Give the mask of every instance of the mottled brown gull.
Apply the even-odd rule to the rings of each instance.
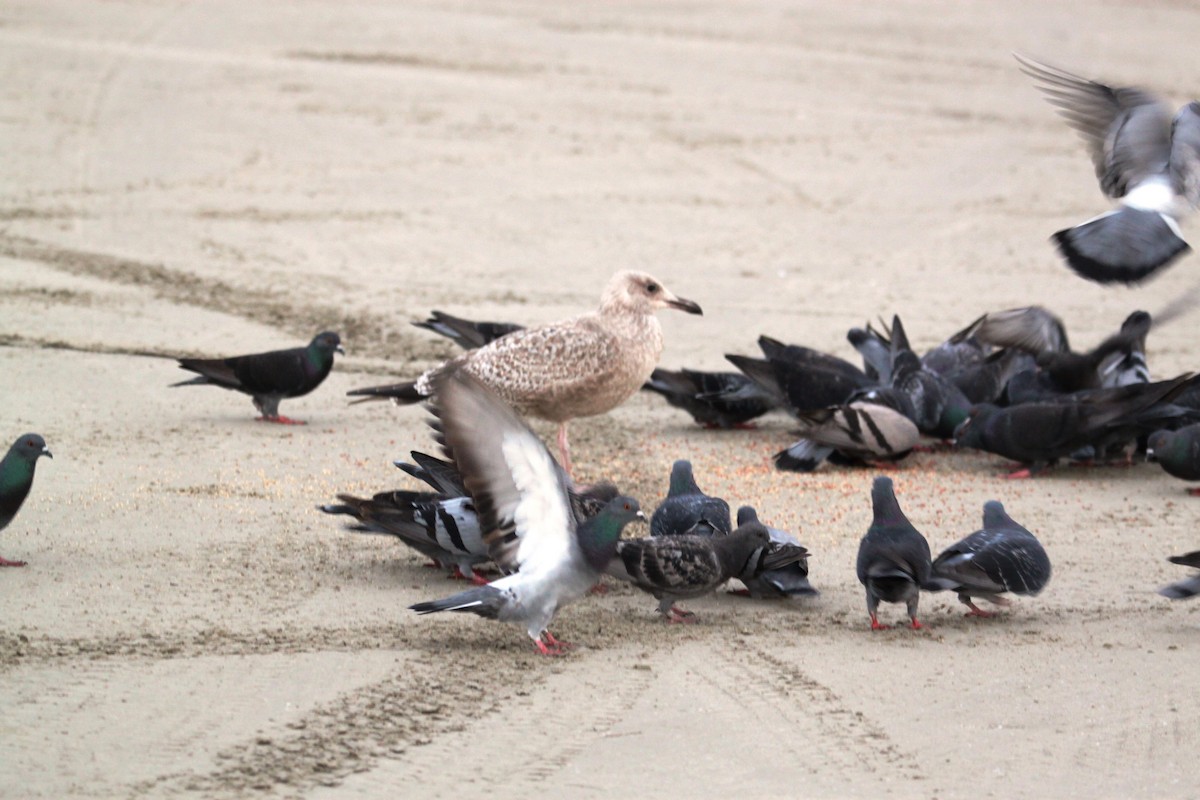
[[[490,387],[520,413],[558,423],[558,444],[564,469],[571,473],[567,424],[572,419],[606,413],[635,393],[653,372],[663,348],[663,333],[654,312],[662,308],[674,308],[695,314],[703,313],[697,303],[677,297],[651,275],[634,271],[620,271],[608,283],[597,311],[562,321],[515,331],[475,350],[471,350],[426,372],[414,382],[353,390],[347,394],[393,400],[399,404],[416,403],[431,393],[437,377],[459,367]]]

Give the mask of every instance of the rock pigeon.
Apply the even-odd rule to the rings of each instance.
[[[5,529],[13,520],[27,496],[32,485],[37,459],[42,456],[53,457],[42,436],[34,433],[28,433],[20,437],[12,444],[4,458],[0,462],[0,530]],[[0,557],[0,567],[24,567],[27,562],[11,560]]]
[[[732,530],[729,505],[725,500],[704,494],[695,482],[691,461],[681,459],[673,462],[667,496],[654,512],[650,521],[650,536],[660,536],[694,534],[707,536],[729,534]]]
[[[653,536],[619,541],[616,548],[616,557],[609,569],[609,574],[631,582],[660,601],[657,611],[671,623],[695,621],[694,615],[677,607],[676,600],[698,597],[709,593],[730,579],[748,573],[758,573],[778,565],[766,552],[770,542],[769,534],[761,524],[753,523],[726,536],[708,536],[693,534],[673,536]]]
[[[347,494],[337,494],[338,503],[317,506],[324,513],[349,515],[361,523],[353,529],[359,532],[394,536],[432,560],[437,566],[454,568],[454,575],[481,585],[488,583],[474,568],[478,565],[491,559],[472,500],[466,496],[446,497],[435,493],[398,490],[377,493],[372,498],[361,498]]]
[[[685,410],[699,424],[707,428],[731,429],[752,427],[749,422],[779,406],[777,398],[741,373],[727,372],[705,372],[686,369],[674,372],[656,367],[643,389],[663,396],[670,405]]]
[[[502,336],[517,330],[521,330],[523,326],[514,323],[479,321],[473,321],[453,316],[435,309],[427,320],[411,323],[416,327],[432,331],[449,339],[466,350],[479,348]]]
[[[767,336],[761,336],[758,341],[766,359],[758,359],[729,354],[726,358],[771,396],[779,398],[780,403],[795,416],[847,402],[855,391],[877,386],[877,382],[853,364],[838,357],[799,345],[786,345]]]
[[[1053,235],[1059,250],[1071,268],[1082,277],[1101,283],[1137,283],[1161,270],[1190,249],[1181,236],[1177,219],[1200,202],[1200,102],[1192,101],[1174,114],[1157,96],[1137,88],[1113,87],[1016,55],[1022,71],[1034,79],[1047,99],[1085,140],[1104,194],[1120,202],[1120,208]]]
[[[888,407],[866,402],[856,402],[848,405],[832,407],[800,416],[805,427],[796,433],[803,438],[774,456],[775,464],[779,470],[808,472],[814,470],[827,459],[842,465],[869,465],[877,462],[903,459],[917,444],[921,435],[914,423],[904,415]]]
[[[1195,423],[1176,430],[1161,430],[1151,434],[1147,442],[1148,456],[1159,463],[1166,472],[1174,477],[1189,481],[1200,481],[1200,423]],[[1200,496],[1200,487],[1189,488],[1188,493],[1194,496]]]
[[[746,587],[745,593],[754,598],[778,598],[796,596],[814,596],[820,594],[809,582],[808,557],[809,553],[794,536],[785,531],[765,525],[770,540],[764,555],[778,556],[786,552],[794,558],[790,563],[770,569],[759,569],[759,563],[754,559],[750,559],[750,568],[744,573],[737,576]],[[737,513],[737,522],[739,529],[754,523],[761,524],[754,508],[750,506],[741,506]]]
[[[606,413],[625,401],[649,379],[663,348],[662,329],[654,314],[658,309],[673,308],[693,314],[702,314],[699,304],[675,296],[656,279],[642,272],[624,271],[614,274],[603,294],[599,311],[564,321],[515,331],[477,349],[473,349],[423,374],[414,382],[353,390],[347,394],[372,399],[391,399],[399,404],[415,403],[432,394],[438,374],[460,368],[480,380],[520,413],[558,423],[558,445],[563,467],[572,474],[567,427],[571,419]]]
[[[597,515],[581,524],[576,521],[569,495],[570,480],[540,440],[509,405],[464,369],[449,369],[434,376],[432,406],[447,457],[457,466],[478,512],[492,559],[503,568],[516,571],[492,582],[440,600],[418,603],[409,608],[420,614],[444,611],[470,612],[486,618],[522,625],[542,655],[561,654],[564,645],[546,630],[557,610],[587,592],[611,561],[625,524],[642,516],[636,499],[619,495],[608,501]]]
[[[414,450],[409,453],[414,463],[409,463],[397,460],[393,462],[395,466],[411,476],[427,484],[437,492],[448,497],[456,497],[469,496],[462,482],[462,478],[454,464],[422,452]]]
[[[1187,578],[1160,588],[1158,593],[1171,599],[1187,599],[1200,593],[1200,573],[1195,573]],[[1200,551],[1194,551],[1178,556],[1172,556],[1168,560],[1172,563],[1195,568],[1200,568]]]
[[[921,587],[931,591],[948,590],[956,591],[959,600],[969,608],[968,616],[988,617],[993,614],[977,607],[971,598],[978,597],[998,606],[1010,606],[1010,601],[998,595],[1007,592],[1019,595],[1037,595],[1047,584],[1051,576],[1051,564],[1043,547],[1033,534],[1010,518],[1000,502],[991,499],[983,506],[983,527],[943,551],[933,562],[930,582]]]
[[[262,421],[286,424],[305,424],[280,415],[278,409],[281,400],[305,395],[317,388],[331,372],[335,352],[344,354],[338,334],[333,332],[321,332],[306,347],[302,347],[227,358],[211,359],[182,358],[178,360],[180,368],[199,373],[198,377],[176,383],[170,386],[213,385],[250,395]]]
[[[913,527],[902,511],[895,497],[892,480],[884,476],[875,477],[872,489],[873,521],[860,543],[856,567],[857,577],[866,588],[866,602],[872,630],[885,629],[876,616],[879,601],[906,604],[913,630],[923,628],[917,617],[920,586],[928,583],[931,572],[931,552],[925,537]]]
[[[1165,409],[1167,418],[1185,410],[1166,408],[1170,400],[1188,387],[1194,379],[1192,375],[1184,375],[1171,380],[1091,391],[1063,397],[1053,402],[1029,403],[1003,408],[988,404],[973,405],[969,417],[955,433],[956,445],[987,451],[1026,464],[1026,468],[1010,473],[1009,478],[1027,478],[1062,458],[1090,446],[1100,453],[1113,444],[1131,439],[1165,424],[1166,420],[1159,411]]]

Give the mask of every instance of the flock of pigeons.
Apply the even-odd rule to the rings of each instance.
[[[784,597],[816,594],[808,579],[808,551],[791,534],[762,524],[752,506],[740,507],[733,527],[727,502],[701,492],[686,459],[674,463],[668,496],[650,518],[650,536],[623,537],[625,525],[644,516],[637,501],[607,483],[581,487],[573,480],[567,426],[571,419],[608,412],[641,388],[658,393],[708,427],[737,428],[774,409],[785,409],[800,422],[799,440],[774,457],[779,469],[809,471],[826,462],[869,465],[902,459],[927,435],[1000,455],[1023,465],[1009,477],[1027,477],[1064,458],[1129,461],[1139,452],[1151,453],[1171,475],[1200,481],[1200,375],[1150,381],[1144,344],[1151,327],[1181,314],[1183,303],[1157,316],[1135,311],[1114,334],[1089,351],[1072,351],[1062,322],[1040,306],[984,314],[926,354],[916,354],[898,317],[889,326],[854,328],[847,336],[863,358],[861,367],[829,354],[761,337],[762,358],[728,355],[737,372],[657,369],[664,341],[655,311],[668,308],[701,315],[701,308],[643,272],[614,274],[594,313],[539,327],[465,320],[439,312],[418,325],[456,340],[467,351],[410,382],[353,390],[353,397],[428,403],[444,459],[413,450],[413,462],[397,465],[433,491],[390,490],[365,499],[343,494],[320,510],[353,517],[355,530],[392,535],[476,586],[446,598],[411,606],[419,614],[455,610],[522,625],[541,653],[558,655],[567,646],[547,630],[558,609],[590,591],[604,574],[631,583],[659,600],[657,609],[670,623],[694,620],[677,602],[708,593],[736,577],[752,597]],[[1053,236],[1059,251],[1074,270],[1092,281],[1137,283],[1187,252],[1176,222],[1187,206],[1200,204],[1200,102],[1191,102],[1175,114],[1146,91],[1108,86],[1017,56],[1019,63],[1087,143],[1103,190],[1120,208]],[[889,478],[877,477],[872,488],[874,520],[861,542],[856,566],[874,630],[879,602],[905,603],[915,629],[920,591],[955,591],[973,615],[988,615],[973,600],[1005,605],[1004,593],[1037,595],[1051,578],[1050,559],[1034,535],[1012,520],[998,501],[985,503],[982,528],[933,558],[928,543],[903,515]],[[278,413],[281,400],[306,395],[322,383],[342,348],[338,333],[321,332],[305,347],[220,359],[179,359],[179,366],[197,376],[173,385],[217,385],[250,395],[262,421],[303,425]],[[10,524],[31,488],[36,460],[51,453],[40,435],[25,434],[0,462],[0,530]],[[523,415],[558,423],[558,461],[524,421]],[[1199,574],[1159,591],[1172,599],[1200,594]],[[503,574],[489,582],[477,569],[489,561]],[[1200,550],[1170,560],[1200,568]],[[0,566],[24,566],[0,557]]]

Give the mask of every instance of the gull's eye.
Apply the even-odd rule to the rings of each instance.
[[[650,294],[655,294],[660,290],[660,286],[656,283],[650,282],[646,284],[646,291]]]

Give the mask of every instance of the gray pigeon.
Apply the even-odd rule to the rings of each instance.
[[[1200,573],[1195,573],[1187,578],[1163,587],[1158,590],[1159,594],[1172,599],[1187,599],[1200,593]],[[1194,551],[1178,556],[1172,556],[1168,560],[1173,563],[1196,568],[1200,568],[1200,551]]]
[[[503,568],[516,571],[485,585],[440,600],[418,603],[409,608],[419,614],[447,611],[470,612],[486,618],[522,625],[541,654],[561,655],[564,645],[546,630],[558,609],[588,592],[611,561],[625,524],[642,516],[636,499],[620,495],[608,501],[596,516],[580,524],[573,513],[567,476],[541,441],[512,408],[478,380],[459,368],[442,372],[434,381],[432,406],[447,457],[456,465],[478,512],[492,559]]]
[[[281,400],[309,394],[323,382],[332,369],[335,352],[344,353],[337,333],[321,332],[307,346],[242,356],[213,359],[182,358],[178,360],[180,368],[199,373],[198,377],[172,384],[173,387],[189,385],[213,385],[250,395],[262,421],[284,424],[305,424],[280,415],[278,408]]]
[[[900,508],[894,493],[892,480],[884,476],[875,477],[872,489],[873,522],[861,541],[856,564],[857,577],[866,589],[866,601],[872,630],[888,628],[877,620],[877,608],[880,601],[906,604],[913,630],[923,628],[917,617],[920,587],[928,583],[931,572],[931,552],[925,537],[913,527]]]
[[[692,465],[689,460],[681,459],[674,462],[671,472],[668,495],[653,513],[650,523],[650,536],[658,536],[696,534],[709,536],[729,534],[732,529],[729,504],[724,500],[704,494],[695,482]]]
[[[53,458],[42,436],[34,433],[28,433],[18,438],[12,445],[0,463],[0,530],[6,528],[13,520],[31,489],[37,460],[42,456]],[[10,560],[0,557],[0,567],[18,567],[25,566],[27,562]]]
[[[478,565],[491,559],[472,500],[468,496],[446,497],[435,493],[398,490],[377,493],[372,498],[362,498],[347,494],[336,495],[340,503],[317,506],[324,513],[350,515],[360,523],[351,529],[363,533],[393,536],[432,560],[439,567],[454,567],[454,576],[483,586],[488,581],[474,569]]]
[[[753,523],[726,536],[710,536],[691,534],[626,539],[617,543],[615,558],[609,569],[609,575],[631,582],[660,600],[657,610],[670,623],[695,621],[694,614],[677,608],[676,600],[698,597],[711,592],[730,579],[754,570],[756,561],[760,570],[775,567],[777,562],[764,555],[771,539],[762,524]]]
[[[903,459],[917,444],[921,435],[915,424],[903,414],[889,407],[866,401],[857,401],[847,405],[831,407],[799,416],[805,427],[797,432],[802,439],[775,455],[775,465],[779,470],[808,472],[814,470],[826,459],[841,465],[859,465]]]
[[[1168,474],[1180,479],[1190,481],[1200,481],[1200,423],[1195,423],[1176,430],[1161,430],[1151,434],[1147,442],[1147,454],[1152,460],[1157,461]],[[1200,487],[1188,488],[1188,493],[1194,496],[1200,496]]]
[[[763,555],[778,556],[786,552],[794,558],[790,563],[770,569],[758,569],[759,563],[753,559],[747,572],[737,576],[746,587],[745,593],[754,598],[778,598],[794,596],[814,596],[820,594],[808,580],[808,559],[809,553],[794,536],[785,531],[765,525],[770,541]],[[737,512],[737,522],[739,529],[752,523],[760,523],[755,508],[743,505]]]
[[[1053,235],[1059,250],[1071,268],[1082,277],[1101,283],[1137,283],[1162,269],[1190,249],[1181,236],[1177,219],[1200,202],[1200,102],[1192,101],[1175,113],[1153,94],[1137,88],[1113,87],[1016,55],[1023,71],[1035,80],[1049,102],[1060,110],[1061,115],[1085,140],[1104,194],[1120,202],[1120,208]]]
[[[1043,547],[1033,534],[1010,518],[1000,502],[991,499],[983,506],[983,527],[943,551],[933,562],[931,581],[922,588],[933,591],[948,590],[956,591],[959,600],[969,608],[968,616],[988,617],[993,614],[977,607],[971,598],[978,597],[998,606],[1008,606],[1010,601],[998,595],[1007,592],[1020,595],[1037,595],[1051,578],[1051,564]]]

